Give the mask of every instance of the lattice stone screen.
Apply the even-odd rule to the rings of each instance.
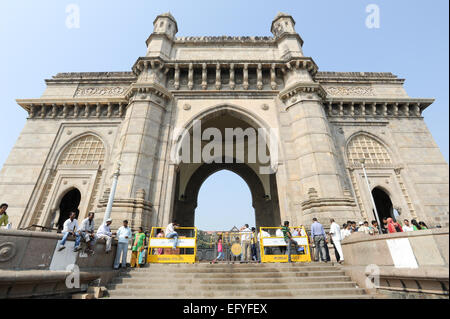
[[[103,164],[104,157],[105,151],[104,146],[101,140],[96,137],[92,135],[88,135],[78,139],[68,146],[61,156],[59,160],[58,164],[63,165],[99,165]]]
[[[361,134],[353,138],[350,142],[347,149],[347,155],[349,164],[360,166],[361,165],[359,161],[360,159],[365,158],[365,166],[390,166],[392,162],[388,152],[384,146],[372,138],[366,135]]]

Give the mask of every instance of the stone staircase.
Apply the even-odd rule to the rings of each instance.
[[[373,298],[373,295],[368,295],[351,280],[338,265],[330,263],[274,264],[201,264],[151,264],[144,268],[123,270],[108,286],[109,298],[119,299],[140,298],[150,299],[155,298],[159,299],[174,298],[184,299],[219,298],[223,299],[278,298],[300,298],[308,299],[331,298]]]

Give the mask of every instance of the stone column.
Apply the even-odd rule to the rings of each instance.
[[[338,163],[338,157],[336,153],[334,142],[322,101],[324,94],[320,86],[313,83],[298,83],[279,93],[286,106],[286,111],[290,117],[292,133],[291,141],[293,149],[291,153],[298,163],[302,214],[297,211],[297,222],[301,222],[306,225],[310,225],[312,217],[320,217],[325,224],[329,222],[329,217],[354,216],[354,202],[344,195]]]

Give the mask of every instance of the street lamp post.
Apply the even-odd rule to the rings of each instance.
[[[120,167],[121,163],[119,161],[117,164],[117,169],[116,171],[113,175],[113,180],[109,196],[108,202],[105,213],[103,221],[103,223],[107,223],[105,222],[110,218],[111,214],[112,207],[115,195],[115,193],[117,186],[118,178],[120,174]]]
[[[368,179],[366,172],[365,165],[365,159],[363,158],[364,159],[360,159],[360,163],[361,163],[364,175],[364,177],[367,187],[370,197],[375,214],[376,219],[378,224],[379,232],[381,235],[382,233],[381,224],[379,218],[377,210],[375,203],[370,187]]]

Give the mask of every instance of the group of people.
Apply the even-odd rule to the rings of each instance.
[[[376,235],[380,234],[380,229],[382,234],[401,232],[414,231],[428,229],[428,226],[422,221],[418,222],[413,218],[410,222],[407,218],[403,220],[403,226],[400,222],[396,222],[393,218],[389,217],[390,218],[383,218],[382,222],[383,224],[381,228],[379,226],[377,221],[372,220],[370,227],[368,221],[359,221],[358,227],[354,221],[348,221],[342,225],[341,235],[343,239],[349,236],[353,233],[357,232],[361,232],[370,235]]]
[[[112,222],[110,218],[100,225],[95,233],[94,219],[95,213],[91,212],[88,215],[79,226],[75,212],[71,212],[68,219],[64,222],[62,231],[63,237],[59,244],[58,251],[64,250],[66,241],[70,236],[75,238],[74,252],[81,250],[81,242],[83,239],[87,246],[85,251],[90,255],[94,255],[94,249],[96,242],[100,239],[104,239],[106,243],[105,250],[107,254],[111,252],[112,248],[111,246],[113,238],[117,237],[118,242],[117,246],[117,250],[114,263],[114,268],[118,269],[120,265],[123,269],[127,267],[127,254],[130,240],[133,236],[127,220],[123,220],[123,224],[114,234],[111,230],[110,226]],[[134,235],[132,248],[131,261],[131,267],[140,267],[145,257],[145,242],[146,236],[142,227],[139,227],[139,231]]]

